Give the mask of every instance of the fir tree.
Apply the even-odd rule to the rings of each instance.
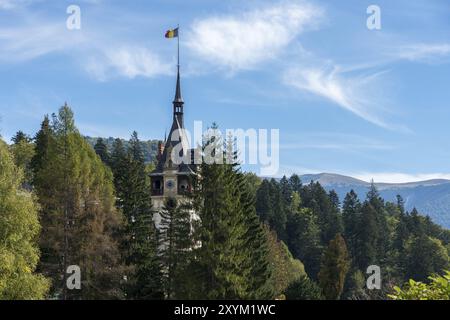
[[[94,147],[94,149],[97,155],[99,156],[103,163],[109,166],[110,164],[110,157],[107,146],[102,138],[98,138],[96,143]]]
[[[259,236],[253,231],[249,231],[257,227],[254,223],[255,219],[249,214],[245,198],[240,189],[242,179],[235,164],[207,164],[205,160],[199,167],[199,179],[194,179],[193,206],[200,220],[195,232],[195,241],[201,245],[194,250],[195,260],[192,266],[196,278],[195,287],[191,292],[194,297],[212,299],[229,299],[250,298],[254,297],[255,285],[265,281],[251,280],[252,274],[258,268],[252,263],[261,263],[259,252],[251,254],[251,250],[257,247],[264,248],[259,242]],[[213,157],[215,152],[220,152],[222,143],[219,139],[212,137],[205,137],[204,150],[216,150],[211,153]],[[266,276],[263,270],[258,270],[257,273],[263,280]]]
[[[301,277],[301,278],[289,285],[285,292],[285,296],[287,300],[323,300],[322,288],[310,279],[305,275]]]
[[[325,252],[322,261],[319,277],[320,285],[323,291],[325,297],[329,300],[335,300],[339,299],[342,293],[346,276],[350,266],[349,258],[345,242],[341,235],[337,234],[335,238],[330,243],[328,248]]]
[[[163,209],[160,213],[161,221],[159,226],[160,236],[160,247],[163,269],[163,282],[167,299],[182,298],[189,294],[185,293],[188,290],[185,279],[186,270],[189,263],[190,253],[194,245],[192,240],[191,229],[191,213],[188,206],[182,203],[178,203],[175,198],[168,198]]]
[[[377,213],[370,203],[366,201],[362,207],[362,211],[361,220],[358,228],[359,230],[359,236],[356,243],[357,247],[354,258],[357,266],[360,270],[366,270],[368,266],[375,264],[379,265],[380,263],[377,253],[379,232],[377,221]]]
[[[361,205],[357,195],[352,189],[346,196],[344,201],[343,208],[343,214],[342,212],[344,227],[344,236],[351,256],[355,257],[357,253],[358,238],[360,234],[360,230],[359,229],[360,225],[361,213]]]
[[[301,260],[305,265],[307,273],[315,280],[319,271],[319,270],[322,247],[320,243],[320,230],[317,223],[317,218],[313,213],[311,209],[300,207],[301,200],[299,194],[293,191],[289,220],[287,225],[288,245],[295,258]]]
[[[153,211],[151,201],[151,191],[149,178],[146,173],[146,168],[140,142],[137,133],[134,131],[130,140],[128,152],[125,158],[120,157],[121,147],[117,144],[113,154],[113,160],[117,157],[119,162],[112,166],[124,171],[121,176],[116,175],[117,183],[117,187],[120,191],[119,204],[127,221],[126,236],[127,242],[125,245],[128,249],[125,256],[128,265],[134,267],[135,272],[130,280],[129,293],[129,297],[137,299],[161,299],[163,295],[161,279],[161,268],[160,261],[157,255],[158,237],[158,232],[153,221]]]

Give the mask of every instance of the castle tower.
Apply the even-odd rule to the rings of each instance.
[[[195,174],[195,165],[190,161],[193,157],[193,149],[189,149],[189,145],[184,133],[184,103],[181,93],[180,67],[178,65],[175,97],[173,103],[173,116],[172,125],[169,134],[165,137],[166,141],[159,143],[158,150],[157,165],[154,171],[150,173],[152,188],[152,203],[156,212],[160,211],[163,207],[167,199],[173,198],[179,201],[185,198],[186,193],[191,191],[191,181],[190,176]],[[179,151],[178,155],[190,160],[180,163],[172,158],[173,149]],[[155,215],[155,222],[158,227],[160,216],[159,215]]]

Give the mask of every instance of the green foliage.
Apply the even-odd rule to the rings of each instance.
[[[324,299],[321,288],[313,281],[304,275],[294,282],[289,285],[285,292],[285,296],[287,300],[322,300]]]
[[[107,145],[104,142],[102,138],[98,138],[96,144],[94,145],[94,149],[96,153],[100,158],[104,164],[109,165],[110,165],[110,156],[109,154]]]
[[[322,261],[321,268],[319,274],[319,283],[327,300],[335,300],[340,298],[344,287],[345,279],[350,266],[349,258],[345,242],[343,238],[339,233],[335,237],[330,243],[328,248],[325,252]]]
[[[289,214],[289,218],[287,226],[288,245],[293,255],[304,263],[307,272],[313,279],[317,279],[317,275],[319,271],[320,262],[322,251],[322,247],[320,241],[320,230],[317,222],[317,218],[309,208],[301,208],[300,205],[301,200],[298,192],[293,192],[291,196],[291,208]]]
[[[405,274],[406,278],[414,279],[417,281],[425,281],[429,275],[436,273],[440,273],[445,269],[450,269],[450,259],[447,250],[443,245],[441,241],[437,239],[423,235],[421,236],[411,238],[405,245],[405,260],[406,262],[404,266]]]
[[[36,155],[33,159],[34,183],[41,207],[41,221],[43,230],[40,240],[42,252],[39,270],[53,280],[51,293],[53,297],[93,299],[112,299],[124,297],[119,285],[124,273],[116,236],[122,225],[122,215],[114,209],[114,193],[111,170],[107,169],[92,149],[81,136],[75,126],[72,112],[67,105],[59,110],[58,116],[54,115],[51,128],[46,118],[36,140]],[[66,267],[70,265],[78,265],[81,269],[83,284],[81,290],[67,291],[65,283]]]
[[[14,161],[16,166],[20,168],[24,173],[24,180],[23,182],[25,187],[29,189],[31,185],[32,181],[33,175],[31,164],[32,159],[34,156],[35,150],[35,146],[29,139],[25,137],[21,138],[17,138],[17,137],[12,141],[17,141],[12,145],[11,145],[10,149],[14,157]]]
[[[389,295],[390,298],[394,300],[450,300],[450,271],[446,271],[443,276],[435,275],[429,277],[429,283],[417,282],[411,279],[404,287],[403,289],[398,287],[394,287],[394,293]]]
[[[150,140],[146,141],[141,141],[139,142],[144,158],[146,164],[152,163],[156,160],[158,149],[158,144],[159,140]],[[106,138],[106,137],[100,138],[102,137],[93,137],[85,136],[85,140],[94,148],[98,140],[98,139],[102,139],[103,142],[106,146],[107,150],[113,150],[115,143],[120,140],[124,147],[126,152],[130,146],[129,141],[125,139],[121,139],[110,137]]]
[[[136,132],[133,132],[126,152],[121,140],[116,140],[111,158],[111,165],[114,175],[114,182],[117,194],[116,205],[123,213],[126,219],[126,226],[123,233],[122,253],[127,265],[134,271],[130,274],[126,290],[129,298],[140,299],[163,299],[163,292],[161,278],[161,266],[159,257],[157,256],[158,234],[153,221],[153,211],[151,201],[151,194],[150,181],[146,171],[146,167],[140,141]]]
[[[191,249],[194,245],[191,234],[191,212],[186,204],[177,202],[175,198],[168,198],[162,211],[160,212],[161,220],[159,228],[160,234],[160,247],[163,270],[163,283],[167,299],[180,299],[188,295],[187,291],[189,290],[186,285],[187,282],[185,277],[191,254]]]
[[[49,287],[49,281],[41,275],[33,273],[39,260],[39,251],[36,240],[40,231],[38,215],[38,206],[33,195],[21,189],[21,184],[23,176],[22,170],[14,165],[12,156],[9,152],[5,143],[0,140],[0,300],[14,300],[23,299],[28,300],[45,298]]]
[[[273,292],[275,297],[279,297],[283,294],[287,287],[301,277],[306,275],[302,262],[296,259],[294,259],[286,245],[282,241],[278,240],[276,233],[270,230],[268,226],[264,226],[269,251],[268,258],[269,263],[272,270],[270,279],[268,284]]]
[[[199,219],[199,224],[195,231],[195,243],[202,243],[199,247],[194,250],[195,260],[192,265],[192,269],[195,270],[195,284],[191,293],[193,298],[220,299],[270,298],[271,293],[266,290],[265,284],[270,278],[269,266],[265,258],[267,254],[263,231],[257,220],[250,191],[245,188],[245,180],[236,165],[230,164],[208,164],[204,161],[199,167],[199,179],[194,179],[193,205]],[[223,142],[205,136],[204,150],[219,146]],[[219,158],[223,155],[215,155]]]

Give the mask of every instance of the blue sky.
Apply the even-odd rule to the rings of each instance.
[[[55,111],[66,101],[74,109],[78,126],[83,135],[128,137],[136,129],[143,139],[162,139],[171,122],[171,103],[174,93],[176,54],[176,41],[164,39],[165,30],[180,24],[183,96],[185,101],[186,126],[191,129],[195,119],[208,124],[217,121],[221,128],[251,128],[280,129],[280,174],[333,172],[381,182],[399,182],[433,178],[450,178],[450,6],[447,0],[381,1],[348,0],[338,1],[309,0],[271,1],[154,0],[150,1],[86,0],[0,0],[0,132],[6,141],[19,129],[34,135],[44,115]],[[81,7],[81,30],[66,29],[67,8],[71,3]],[[381,8],[381,30],[368,30],[366,8],[373,3]]]

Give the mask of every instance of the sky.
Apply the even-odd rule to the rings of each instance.
[[[175,89],[177,40],[164,39],[165,31],[180,24],[181,73],[186,127],[192,129],[195,121],[203,121],[205,127],[216,121],[220,128],[265,129],[280,129],[280,168],[277,175],[331,172],[379,182],[401,182],[450,177],[450,5],[448,0],[347,0],[335,1],[313,0],[253,0],[243,1],[189,0],[129,0],[0,0],[0,135],[8,141],[18,129],[34,136],[45,114],[56,112],[66,101],[73,109],[79,130],[85,135],[128,138],[135,129],[142,139],[162,139],[172,123],[172,102]],[[69,30],[65,23],[72,13],[66,10],[72,4],[80,7],[81,29]],[[369,30],[366,20],[373,14],[366,11],[371,4],[380,7],[381,29]]]

